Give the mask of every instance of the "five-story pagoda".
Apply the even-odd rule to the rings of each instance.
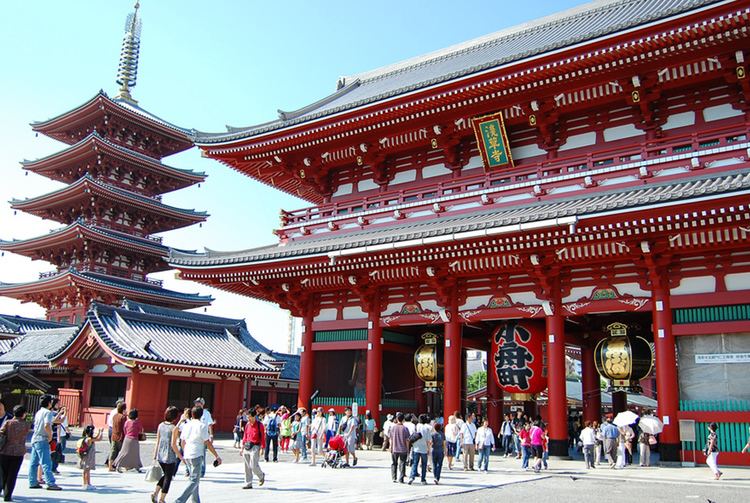
[[[63,188],[37,197],[11,201],[11,208],[65,224],[46,235],[23,240],[0,241],[0,249],[50,262],[56,267],[55,271],[41,274],[37,281],[18,284],[0,283],[0,294],[28,302],[35,302],[46,308],[48,318],[59,321],[76,322],[82,319],[91,302],[117,303],[125,298],[178,309],[187,309],[206,305],[211,301],[210,297],[171,291],[163,288],[160,281],[149,279],[147,274],[170,269],[164,260],[169,249],[153,234],[202,222],[207,218],[207,213],[173,207],[161,202],[162,194],[198,183],[205,179],[205,174],[171,167],[161,162],[162,158],[192,147],[191,131],[170,124],[141,109],[129,93],[136,82],[140,33],[140,22],[137,3],[134,10],[127,18],[117,82],[121,86],[114,100],[101,91],[81,106],[46,121],[33,123],[32,130],[65,143],[68,147],[47,157],[22,163],[26,170],[66,184]]]

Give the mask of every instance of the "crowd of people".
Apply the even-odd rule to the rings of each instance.
[[[442,417],[404,413],[388,414],[381,428],[368,410],[361,421],[348,406],[339,418],[334,409],[313,408],[310,413],[302,406],[294,412],[283,406],[255,407],[238,411],[233,430],[234,444],[244,463],[244,489],[251,489],[255,480],[261,487],[267,478],[259,462],[277,463],[280,452],[289,454],[293,462],[325,467],[345,467],[358,465],[357,449],[372,450],[378,437],[382,442],[382,450],[391,453],[391,481],[412,484],[418,479],[424,485],[431,471],[434,484],[440,483],[444,459],[448,470],[455,470],[459,462],[463,471],[488,472],[492,452],[499,449],[502,456],[519,459],[520,468],[537,472],[548,468],[548,430],[541,417],[530,418],[521,411],[505,415],[497,433],[493,431],[487,419],[455,411],[444,424]],[[11,501],[19,469],[27,451],[26,442],[30,434],[30,461],[28,479],[30,489],[62,490],[55,479],[59,462],[64,462],[65,443],[70,437],[66,409],[52,396],[43,396],[32,422],[27,421],[27,410],[19,404],[9,414],[0,400],[0,484],[4,501]],[[214,422],[203,398],[198,397],[191,408],[168,407],[156,432],[152,466],[148,470],[147,478],[156,482],[151,498],[152,503],[164,503],[180,466],[184,464],[187,483],[175,503],[198,500],[200,481],[205,474],[207,451],[214,456],[214,467],[223,463],[213,444]],[[610,415],[602,423],[586,421],[579,425],[573,422],[571,447],[582,452],[586,469],[595,469],[605,458],[611,468],[621,469],[632,463],[637,446],[640,466],[650,466],[650,452],[658,442],[656,436],[638,427],[640,417],[630,425],[616,426]],[[107,418],[109,452],[105,462],[109,471],[142,471],[141,444],[146,437],[137,409],[128,409],[123,400],[118,402]],[[75,450],[82,475],[82,489],[91,490],[91,471],[96,467],[96,444],[103,439],[103,430],[90,425],[83,428]],[[717,481],[722,474],[718,467],[719,442],[716,423],[710,423],[704,454]],[[750,439],[743,451],[750,450]]]

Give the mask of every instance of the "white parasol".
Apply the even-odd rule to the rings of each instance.
[[[650,415],[646,415],[641,418],[638,424],[639,428],[644,432],[653,435],[659,434],[663,430],[664,426],[663,422],[657,417]]]
[[[625,411],[617,414],[614,419],[613,422],[616,426],[621,427],[627,426],[633,424],[637,420],[639,416],[631,411]]]

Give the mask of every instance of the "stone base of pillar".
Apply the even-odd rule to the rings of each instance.
[[[680,462],[681,460],[680,454],[681,448],[681,444],[661,443],[661,441],[658,445],[658,449],[660,458],[660,461],[669,462]]]
[[[549,439],[548,445],[550,457],[563,458],[569,459],[569,444],[568,440],[561,440]]]

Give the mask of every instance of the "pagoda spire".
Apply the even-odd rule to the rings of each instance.
[[[128,15],[125,24],[125,34],[123,40],[116,81],[120,86],[116,99],[121,99],[134,104],[138,102],[130,95],[130,89],[136,85],[138,61],[140,43],[141,21],[137,14],[140,6],[139,1],[135,1],[134,12]]]

